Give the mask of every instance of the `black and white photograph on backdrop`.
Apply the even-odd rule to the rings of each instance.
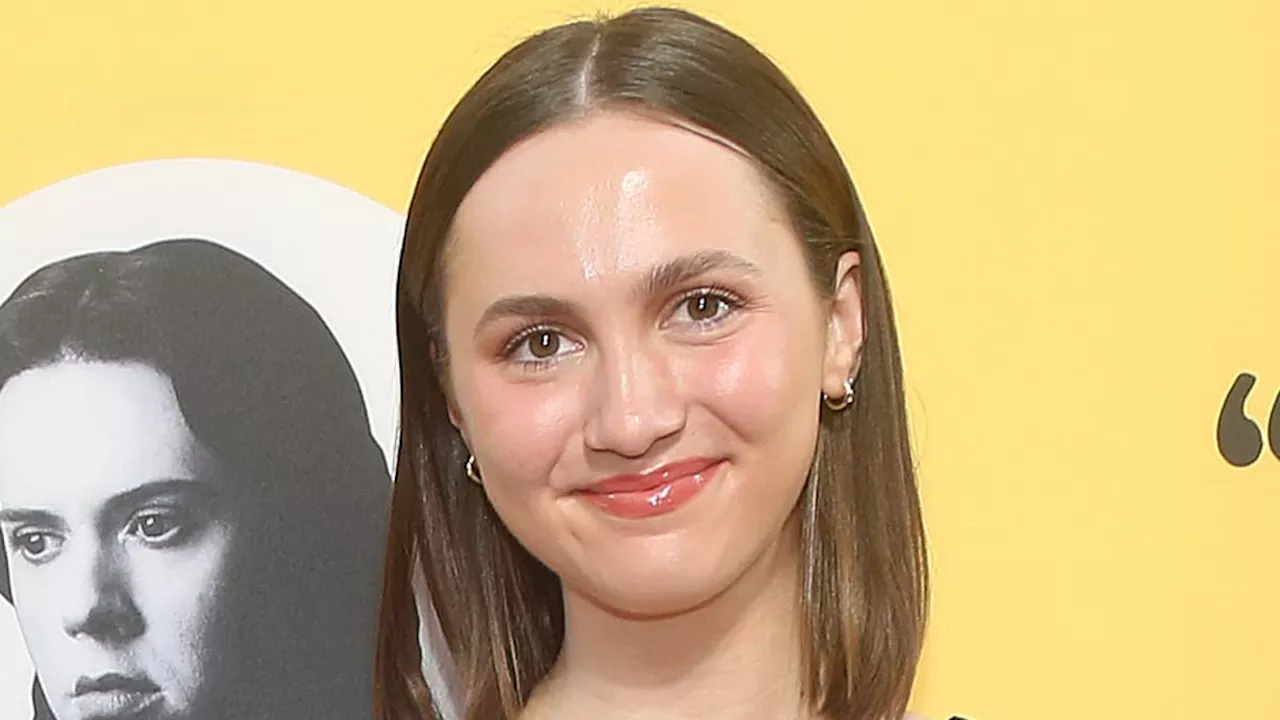
[[[358,719],[370,716],[374,632],[391,477],[389,465],[395,367],[390,288],[400,231],[398,215],[351,191],[281,169],[219,161],[175,161],[117,168],[72,180],[0,210],[0,534],[0,593],[17,631],[0,632],[0,716],[46,720],[260,718]],[[430,649],[423,663],[440,676]]]

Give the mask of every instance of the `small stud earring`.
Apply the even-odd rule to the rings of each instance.
[[[844,384],[844,395],[837,400],[833,400],[830,395],[823,393],[822,397],[826,407],[832,411],[837,412],[842,411],[852,404],[854,398],[853,377],[846,377]]]
[[[476,465],[476,460],[474,455],[470,455],[465,465],[465,472],[468,478],[478,485],[482,485],[483,482]]]

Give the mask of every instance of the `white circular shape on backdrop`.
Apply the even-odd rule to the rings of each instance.
[[[172,237],[206,239],[242,253],[262,265],[314,307],[342,345],[364,391],[374,437],[389,456],[394,439],[397,372],[394,338],[394,288],[404,219],[400,214],[354,191],[302,173],[249,162],[205,159],[178,159],[129,164],[96,171],[57,182],[0,208],[0,298],[7,297],[20,281],[40,267],[63,258],[101,250],[125,250]]]
[[[167,238],[207,239],[244,254],[262,265],[314,307],[340,343],[354,369],[365,398],[372,431],[392,467],[398,395],[398,377],[395,342],[394,289],[404,218],[398,213],[350,189],[298,172],[250,162],[214,159],[172,159],[115,166],[60,181],[0,207],[0,300],[7,297],[23,279],[40,267],[68,257],[102,250],[127,250]],[[0,718],[30,718],[31,667],[11,607],[0,601]],[[433,681],[434,668],[424,667]]]

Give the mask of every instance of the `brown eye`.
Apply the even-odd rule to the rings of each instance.
[[[701,322],[714,319],[720,312],[725,302],[720,298],[707,293],[686,299],[686,310],[690,318],[696,322]]]
[[[530,354],[534,357],[540,360],[550,358],[556,355],[560,348],[560,337],[558,333],[548,330],[544,330],[533,335],[528,341]]]

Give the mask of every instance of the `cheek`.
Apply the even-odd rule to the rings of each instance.
[[[56,581],[52,573],[32,573],[30,568],[18,568],[15,564],[23,561],[10,557],[10,586],[12,593],[14,610],[20,629],[32,651],[38,654],[42,648],[41,639],[49,637],[50,633],[58,632],[59,622],[57,615],[58,601],[57,587],[65,585]]]
[[[739,438],[754,442],[764,442],[795,429],[798,421],[815,412],[817,394],[820,390],[820,364],[814,361],[814,333],[788,329],[787,324],[770,318],[768,322],[757,323],[726,343],[709,349],[709,355],[690,359],[683,370],[691,393]]]
[[[498,376],[476,375],[470,396],[471,404],[468,416],[468,433],[489,490],[495,492],[527,492],[546,485],[574,430],[580,407],[581,390],[573,373],[560,373],[556,378],[534,384],[519,384]]]
[[[203,659],[204,652],[215,634],[229,632],[228,628],[216,628],[221,603],[228,594],[225,586],[231,579],[226,571],[233,546],[234,532],[228,524],[219,523],[210,527],[190,545],[179,549],[157,550],[138,548],[131,552],[129,560],[132,567],[133,599],[151,629],[150,636],[164,644],[174,643],[178,651],[195,657],[187,657],[182,661],[188,664],[197,658]]]
[[[51,643],[59,644],[67,638],[64,628],[64,611],[68,603],[80,600],[83,586],[83,577],[73,558],[63,555],[44,565],[32,565],[20,557],[11,555],[8,559],[10,575],[9,579],[15,613],[21,630],[33,653],[48,652]]]

